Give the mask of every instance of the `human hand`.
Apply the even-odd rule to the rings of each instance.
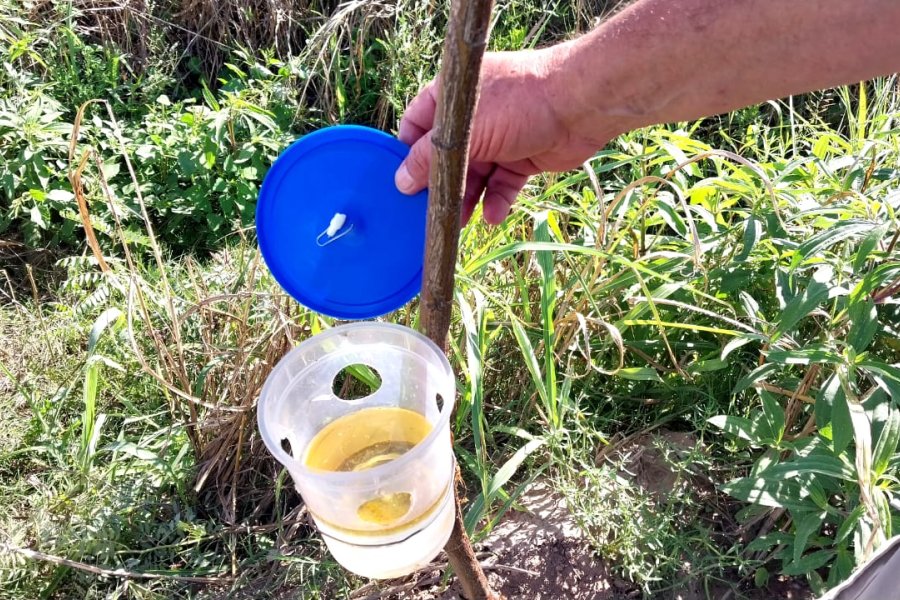
[[[461,225],[467,222],[483,193],[483,217],[488,224],[499,224],[506,218],[517,196],[531,175],[547,171],[562,171],[576,168],[614,136],[593,140],[571,130],[574,122],[567,112],[573,103],[567,96],[557,53],[552,49],[484,54],[481,75],[481,91],[472,126],[467,173],[462,208]],[[402,193],[413,194],[427,187],[432,156],[431,139],[439,82],[432,81],[411,101],[400,123],[398,139],[412,146],[410,153],[396,173],[394,182]]]

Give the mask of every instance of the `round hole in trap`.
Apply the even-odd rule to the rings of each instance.
[[[340,399],[347,401],[357,400],[368,396],[376,392],[382,386],[382,379],[377,370],[370,366],[356,363],[345,367],[334,377],[332,392]]]
[[[288,455],[293,456],[292,448],[290,442],[288,438],[283,438],[281,441],[281,446],[282,448]]]

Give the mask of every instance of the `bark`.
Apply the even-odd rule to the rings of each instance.
[[[445,45],[440,79],[441,83],[432,135],[433,154],[430,174],[426,242],[420,315],[420,326],[423,332],[445,351],[453,304],[455,266],[457,259],[461,206],[466,174],[471,125],[478,94],[480,68],[489,30],[492,0],[453,0]],[[450,564],[460,581],[465,596],[470,600],[495,600],[500,597],[492,592],[464,528],[457,486],[455,499],[456,513],[454,529],[445,548]]]

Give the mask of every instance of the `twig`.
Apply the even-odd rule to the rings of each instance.
[[[7,552],[21,555],[29,559],[41,561],[60,566],[65,566],[94,574],[100,576],[127,579],[162,580],[178,581],[190,583],[222,584],[230,582],[234,579],[227,577],[184,576],[154,573],[127,571],[123,569],[107,569],[29,549],[2,543],[0,550]]]
[[[482,568],[486,570],[502,571],[506,571],[524,574],[530,577],[538,577],[540,574],[534,571],[510,565],[498,564],[482,564]]]
[[[789,390],[764,382],[760,382],[755,385],[767,391],[794,398],[808,404],[813,404],[816,402],[815,398],[805,394],[799,394],[794,391]]]

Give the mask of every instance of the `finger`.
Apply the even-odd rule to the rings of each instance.
[[[436,109],[437,87],[436,81],[432,81],[427,84],[408,105],[399,124],[398,139],[409,145],[414,144],[426,133],[432,129]]]
[[[473,163],[469,168],[467,175],[461,210],[460,223],[461,227],[468,223],[477,204],[481,197],[486,185],[488,177],[493,169],[493,165],[489,163]]]
[[[507,216],[518,195],[528,180],[528,176],[510,170],[499,165],[487,180],[483,203],[483,217],[488,224],[495,225],[501,224]]]
[[[431,139],[431,132],[421,136],[413,145],[409,153],[395,173],[395,185],[400,192],[409,195],[415,194],[427,187],[428,182],[432,148]]]

